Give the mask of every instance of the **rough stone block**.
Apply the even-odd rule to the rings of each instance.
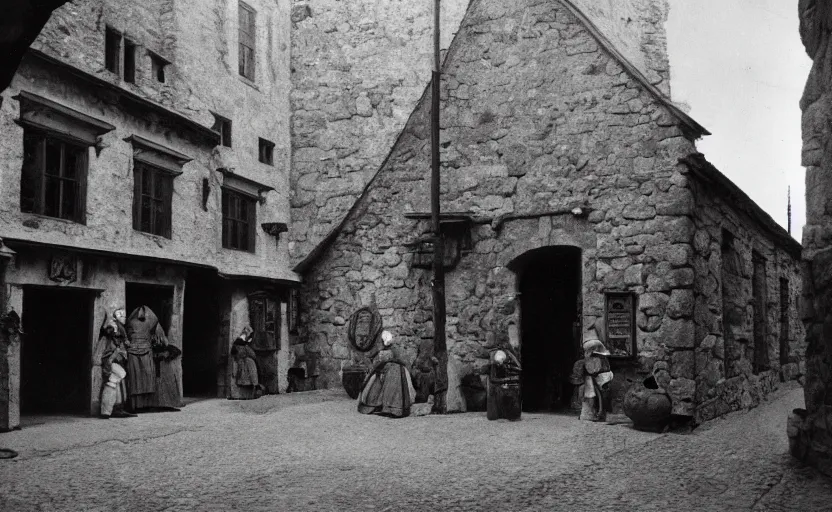
[[[671,380],[666,389],[671,398],[672,406],[672,413],[677,415],[692,416],[695,410],[694,401],[694,397],[696,386],[696,382],[690,379],[681,378]]]
[[[687,289],[674,289],[671,293],[670,299],[667,305],[666,311],[668,316],[672,319],[677,319],[685,317],[689,317],[693,315],[694,307],[694,295],[693,290]]]
[[[637,264],[631,266],[625,270],[624,277],[624,281],[626,285],[639,285],[643,284],[643,264]]]
[[[671,357],[671,369],[670,373],[673,378],[693,379],[695,376],[695,370],[694,366],[695,362],[695,355],[693,350],[676,350]]]
[[[691,349],[694,348],[695,333],[694,324],[691,320],[683,319],[670,319],[666,318],[663,322],[659,332],[661,338],[667,347]]]

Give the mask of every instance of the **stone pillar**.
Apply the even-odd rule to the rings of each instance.
[[[6,248],[0,239],[0,255],[4,256],[0,261],[0,316],[0,372],[0,433],[20,428],[20,375],[21,343],[19,331],[19,317],[15,320],[10,311],[14,310],[18,316],[22,310],[22,296],[17,288],[12,289],[6,285],[6,269],[11,260],[13,253]]]
[[[807,339],[805,385],[804,389],[806,409],[796,409],[789,419],[787,431],[792,455],[818,468],[826,474],[832,475],[832,434],[826,426],[832,424],[832,370],[829,363],[832,357],[832,317],[828,313],[832,307],[832,217],[826,204],[832,197],[832,133],[829,128],[832,118],[832,62],[828,57],[832,51],[832,4],[822,0],[800,0],[799,6],[801,38],[808,54],[814,61],[801,102],[803,135],[803,164],[806,168],[806,188],[807,224],[803,231],[804,263],[802,310]]]

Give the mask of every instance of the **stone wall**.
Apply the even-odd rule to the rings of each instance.
[[[779,380],[791,380],[803,374],[805,350],[803,325],[799,321],[798,304],[801,289],[799,247],[794,241],[787,245],[772,238],[766,226],[775,226],[774,220],[764,224],[738,208],[742,201],[701,178],[691,175],[690,187],[695,207],[692,253],[696,278],[693,290],[686,292],[684,316],[694,319],[694,349],[675,353],[674,357],[686,361],[686,374],[695,374],[696,388],[697,420],[704,421],[731,411],[756,407]],[[782,329],[781,314],[784,306],[787,327]],[[755,286],[764,299],[755,302]],[[781,360],[781,343],[788,348]],[[763,315],[758,321],[755,333],[755,315]],[[781,304],[782,293],[788,300]]]
[[[801,102],[803,137],[802,163],[806,168],[806,189],[807,223],[803,231],[804,254],[803,285],[803,317],[806,329],[806,360],[805,395],[806,409],[797,409],[789,419],[788,430],[791,452],[796,457],[817,467],[827,474],[832,475],[832,433],[829,428],[832,417],[832,338],[829,333],[832,322],[828,314],[832,303],[832,256],[832,217],[827,203],[832,195],[832,179],[828,170],[832,167],[832,135],[829,128],[832,109],[832,64],[828,57],[832,49],[832,9],[827,1],[801,0],[799,4],[801,38],[808,54],[814,61]]]
[[[315,2],[295,2],[292,15],[292,94],[293,132],[291,257],[295,262],[306,256],[342,219],[370,179],[383,163],[429,80],[432,63],[432,3],[368,0],[345,2],[328,0]],[[667,0],[629,0],[615,3],[580,0],[575,2],[628,59],[665,93],[670,94],[664,25],[667,15]],[[448,47],[469,4],[468,0],[442,1],[441,30],[443,51]],[[504,29],[506,34],[526,31],[518,19]]]
[[[485,367],[488,348],[506,339],[506,324],[517,319],[516,276],[507,265],[529,250],[558,244],[582,248],[583,323],[590,326],[603,315],[604,290],[628,290],[641,296],[637,338],[638,358],[619,366],[619,394],[637,377],[661,363],[675,379],[677,365],[664,345],[693,344],[693,320],[681,317],[676,291],[693,287],[691,202],[685,168],[677,162],[695,150],[692,142],[682,136],[681,122],[595,39],[580,20],[559,2],[551,2],[479,0],[472,3],[445,61],[442,88],[443,211],[467,211],[474,217],[473,248],[447,276],[448,344],[453,374],[480,373]],[[432,337],[429,271],[412,268],[413,256],[406,246],[427,229],[427,223],[403,217],[405,212],[428,211],[429,135],[429,96],[426,92],[385,164],[355,205],[337,237],[306,274],[299,341],[306,341],[305,352],[321,354],[322,386],[339,386],[339,369],[357,358],[347,344],[345,322],[356,308],[375,302],[390,329],[401,339],[411,360],[421,339]],[[679,413],[688,414],[694,391],[687,386],[671,386]],[[571,214],[578,207],[587,213]],[[665,307],[672,296],[674,307]]]
[[[208,128],[214,124],[213,112],[232,120],[232,148],[176,141],[181,129],[140,110],[129,113],[119,104],[108,104],[101,95],[88,95],[89,87],[56,75],[54,69],[26,69],[25,63],[2,104],[5,166],[3,180],[16,185],[3,188],[9,196],[2,205],[15,211],[19,167],[22,129],[10,124],[16,115],[17,102],[7,100],[21,89],[31,90],[120,127],[105,136],[106,148],[91,161],[91,167],[112,170],[99,177],[88,207],[102,211],[90,211],[90,236],[83,234],[84,228],[73,225],[71,238],[50,234],[41,241],[101,247],[119,243],[124,251],[140,255],[168,256],[180,260],[216,265],[222,272],[296,280],[288,265],[288,244],[257,229],[257,255],[221,250],[218,213],[222,176],[214,170],[221,167],[274,189],[264,194],[266,200],[258,206],[258,222],[289,222],[289,35],[289,0],[246,2],[256,10],[257,70],[254,83],[238,75],[237,67],[237,2],[229,0],[156,0],[139,4],[120,0],[80,0],[57,9],[32,47],[113,85],[164,106]],[[174,206],[174,241],[151,239],[130,229],[129,204],[132,176],[129,170],[129,144],[121,140],[131,133],[152,133],[150,137],[194,158],[176,182],[175,204],[181,199],[179,212]],[[136,84],[127,83],[104,67],[104,27],[111,26],[136,43]],[[164,85],[152,78],[149,50],[169,60]],[[262,137],[275,143],[273,166],[258,162],[258,139]],[[210,209],[206,213],[202,208],[202,178],[210,179]],[[100,200],[104,197],[127,197],[127,206]],[[109,185],[119,175],[118,186]]]

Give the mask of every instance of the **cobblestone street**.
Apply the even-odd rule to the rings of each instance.
[[[573,415],[524,414],[522,422],[487,421],[484,413],[390,419],[355,413],[355,403],[338,390],[266,397],[248,402],[209,400],[192,403],[178,413],[147,414],[137,418],[105,421],[85,418],[31,419],[22,431],[0,435],[0,445],[21,452],[16,459],[0,461],[0,510],[142,511],[147,510],[603,510],[673,511],[774,510],[817,511],[830,510],[832,483],[788,459],[785,423],[788,411],[802,405],[802,390],[792,384],[774,393],[769,401],[749,413],[732,415],[701,427],[690,435],[641,433],[622,423],[606,425],[578,421]]]

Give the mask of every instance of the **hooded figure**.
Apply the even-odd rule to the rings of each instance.
[[[407,417],[410,413],[410,409],[416,397],[416,391],[413,385],[410,374],[399,353],[398,348],[393,345],[393,334],[384,330],[381,334],[383,348],[375,351],[376,361],[372,370],[365,379],[358,401],[358,412],[365,414],[376,414],[394,417]]]
[[[607,412],[606,401],[607,390],[606,385],[613,380],[613,374],[610,369],[608,358],[610,353],[599,339],[593,330],[584,334],[583,349],[585,357],[574,364],[571,380],[574,385],[582,384],[579,390],[582,401],[581,420],[600,421],[605,421]]]

